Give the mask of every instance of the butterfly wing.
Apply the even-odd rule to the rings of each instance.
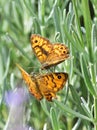
[[[32,33],[31,40],[31,45],[34,52],[37,57],[42,65],[42,69],[46,68],[46,69],[50,67],[51,66],[57,65],[58,64],[62,62],[68,58],[69,56],[69,51],[68,46],[67,48],[64,44],[54,43],[56,44],[51,44],[49,40],[39,35],[33,34]]]
[[[36,80],[34,76],[30,76],[24,69],[17,64],[17,65],[21,72],[23,80],[24,80],[28,87],[29,92],[38,100],[41,100],[43,97],[41,93],[38,88]]]
[[[40,36],[41,35],[32,34],[31,37],[30,42],[31,40],[31,46],[37,58],[39,59],[40,63],[44,63],[46,60],[48,56],[52,49],[52,45],[49,40],[45,38]]]
[[[69,51],[68,47],[67,47],[63,44],[57,43],[52,45],[54,46],[53,47],[46,60],[42,65],[42,69],[46,68],[50,68],[48,67],[56,65],[62,62],[68,58],[69,56]]]
[[[42,94],[48,101],[52,101],[53,100],[51,99],[56,97],[56,92],[57,92],[64,87],[65,84],[68,78],[68,74],[66,73],[51,73],[49,74],[41,75],[37,78],[37,82],[39,86],[39,88]]]

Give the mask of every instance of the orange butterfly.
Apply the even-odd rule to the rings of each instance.
[[[52,101],[52,98],[56,98],[56,92],[57,92],[65,86],[63,85],[65,85],[68,78],[68,74],[66,73],[61,72],[59,73],[52,73],[37,75],[30,75],[22,68],[17,64],[17,65],[21,72],[23,80],[24,80],[28,87],[29,92],[38,100],[41,100],[44,96],[48,101]]]
[[[31,40],[31,45],[34,52],[41,63],[42,65],[42,69],[46,69],[52,66],[54,66],[62,62],[68,58],[69,56],[69,51],[68,47],[67,47],[63,44],[57,43],[53,44],[47,39],[39,35],[33,34],[32,33]]]

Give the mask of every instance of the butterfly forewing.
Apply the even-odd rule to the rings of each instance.
[[[35,77],[30,75],[21,67],[17,64],[17,65],[21,72],[23,80],[24,80],[27,85],[29,91],[37,100],[41,100],[43,97],[40,91],[39,90],[38,85],[37,87],[37,83]]]
[[[52,49],[52,46],[48,39],[46,39],[38,35],[34,34],[31,36],[31,46],[35,54],[41,63],[44,63],[46,60],[48,56]]]

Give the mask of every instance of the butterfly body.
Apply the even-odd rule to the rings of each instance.
[[[68,58],[69,56],[69,51],[68,47],[67,47],[63,44],[57,43],[53,44],[47,39],[39,35],[33,34],[32,33],[31,40],[31,45],[34,52],[37,57],[42,65],[42,69],[47,69],[52,66],[54,66],[62,62]]]
[[[65,85],[68,78],[68,74],[63,72],[57,73],[52,73],[37,75],[30,75],[22,68],[18,65],[17,65],[20,70],[22,74],[22,76],[25,82],[26,83],[31,94],[35,96],[34,97],[38,100],[41,100],[44,96],[48,101],[52,101],[53,100],[51,99],[56,97],[56,92],[57,92],[65,86],[63,85]]]

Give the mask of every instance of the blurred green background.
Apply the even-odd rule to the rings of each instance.
[[[54,130],[97,130],[97,1],[95,0],[49,0],[51,1],[43,0],[0,0],[0,130],[18,130]],[[64,62],[55,67],[55,71],[62,72],[67,72],[69,75],[69,79],[67,84],[62,91],[58,92],[58,99],[53,101],[54,102],[49,102],[44,99],[39,102],[34,97],[29,94],[25,84],[21,81],[22,77],[18,69],[15,64],[18,63],[28,72],[40,73],[39,69],[41,65],[37,59],[32,51],[30,43],[30,36],[35,33],[35,34],[39,34],[47,38],[52,42],[60,42],[65,44],[69,47],[70,51],[70,58]],[[19,91],[19,95],[17,94],[18,88],[24,88],[23,93]],[[22,98],[23,101],[18,105],[18,100]],[[25,93],[28,94],[25,101],[25,96],[21,95]],[[9,95],[6,98],[6,93]],[[15,106],[11,103],[14,102]]]

